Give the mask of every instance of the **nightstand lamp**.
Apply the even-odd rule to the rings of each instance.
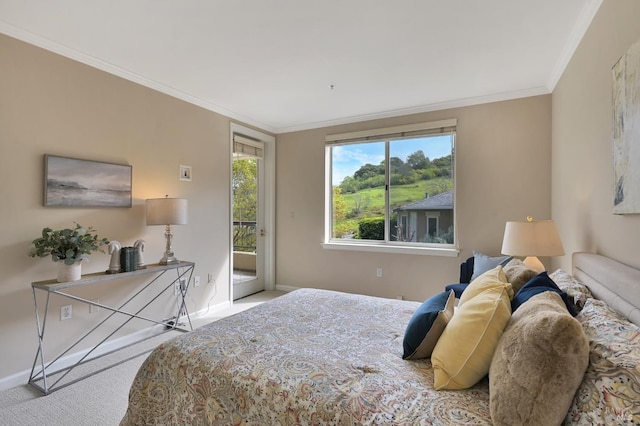
[[[168,194],[165,198],[146,199],[146,222],[147,226],[154,225],[165,225],[166,249],[163,257],[158,263],[162,265],[174,264],[180,262],[174,255],[172,247],[172,242],[173,236],[171,230],[171,225],[183,225],[188,223],[187,218],[187,200],[178,198],[168,198]]]
[[[506,223],[501,254],[513,256],[525,257],[524,264],[531,268],[541,272],[545,270],[544,266],[537,256],[549,257],[552,256],[561,256],[565,254],[564,250],[555,222],[551,220],[543,220],[539,221],[535,220],[531,217],[527,217],[527,221],[510,221]]]

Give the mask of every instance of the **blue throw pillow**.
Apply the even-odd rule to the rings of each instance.
[[[568,295],[558,287],[556,283],[549,277],[546,271],[537,275],[527,282],[515,295],[511,303],[513,312],[524,303],[532,297],[546,291],[551,291],[555,292],[561,296],[570,314],[575,317],[577,313],[573,304],[569,299]]]
[[[421,305],[417,308],[409,322],[406,329],[403,341],[403,359],[416,359],[429,358],[439,338],[454,312],[455,296],[453,291],[445,291],[428,299]]]
[[[445,286],[445,290],[448,291],[453,290],[456,298],[460,298],[465,289],[469,286],[469,283],[458,283],[456,284],[450,284]]]
[[[504,266],[514,257],[510,256],[501,256],[493,257],[474,251],[473,250],[474,260],[474,267],[472,276],[471,281],[478,277],[487,271],[493,269],[499,265]]]

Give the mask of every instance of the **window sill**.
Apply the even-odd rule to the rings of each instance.
[[[459,249],[453,248],[418,247],[416,246],[405,246],[385,244],[365,243],[356,243],[336,242],[323,243],[322,245],[324,249],[353,251],[387,253],[423,255],[449,257],[457,257],[459,254]]]

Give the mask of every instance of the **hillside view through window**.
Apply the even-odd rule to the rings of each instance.
[[[410,244],[454,244],[454,134],[439,135],[380,140],[357,143],[334,144],[330,146],[331,176],[331,238],[336,239],[368,240],[387,242],[400,242]]]

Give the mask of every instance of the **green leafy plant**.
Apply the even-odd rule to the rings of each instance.
[[[359,228],[359,239],[380,240],[384,240],[385,222],[385,217],[372,217],[370,218],[365,218],[360,220],[358,224]]]
[[[34,248],[28,253],[32,257],[45,257],[50,255],[54,262],[63,260],[65,264],[70,265],[80,261],[89,259],[89,254],[95,251],[99,251],[104,252],[102,247],[110,242],[107,239],[98,237],[93,227],[82,227],[80,224],[73,222],[77,225],[72,229],[67,228],[55,231],[47,227],[42,230],[42,237],[33,240]]]

